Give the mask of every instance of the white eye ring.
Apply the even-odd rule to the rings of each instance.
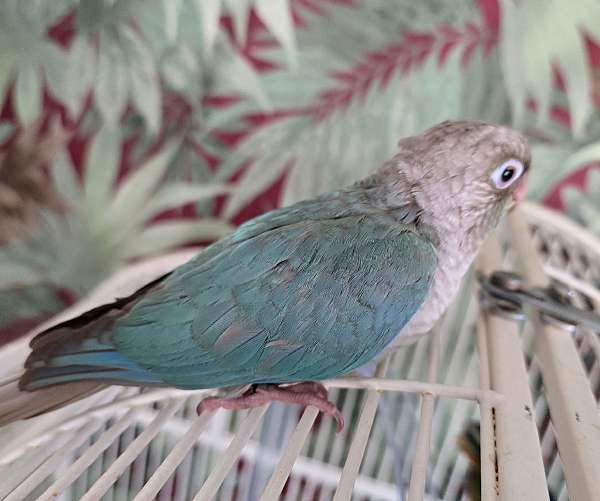
[[[518,179],[521,177],[525,169],[523,163],[517,159],[509,159],[496,168],[491,175],[491,179],[497,189],[505,189],[514,183]]]

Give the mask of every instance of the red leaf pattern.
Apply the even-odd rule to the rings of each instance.
[[[469,21],[462,30],[446,24],[441,25],[433,32],[410,31],[405,33],[401,41],[387,46],[379,50],[367,53],[362,60],[349,69],[336,71],[330,75],[339,85],[321,92],[312,110],[317,119],[323,119],[338,110],[346,108],[356,99],[364,99],[376,82],[380,90],[385,88],[395,73],[406,74],[424,64],[432,54],[437,54],[437,59],[440,66],[444,65],[454,50],[461,47],[461,64],[464,68],[470,61],[476,49],[482,48],[484,55],[488,55],[497,42],[497,32],[491,30],[489,23],[481,27]]]

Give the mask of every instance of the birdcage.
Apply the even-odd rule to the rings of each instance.
[[[207,392],[113,387],[62,409],[0,430],[0,499],[161,500],[371,500],[469,500],[472,484],[480,478],[481,500],[580,500],[600,499],[600,422],[595,396],[600,388],[600,345],[590,312],[600,309],[600,243],[567,219],[534,204],[522,204],[521,210],[512,212],[505,228],[485,245],[474,271],[469,274],[456,300],[430,335],[391,352],[359,374],[326,382],[331,397],[346,418],[346,428],[339,434],[330,419],[320,417],[316,409],[274,404],[242,412],[222,411],[197,417],[195,406]],[[193,252],[186,251],[129,267],[102,285],[87,299],[60,315],[63,319],[128,292],[190,258]],[[27,338],[1,349],[0,378],[16,379],[27,350]],[[481,453],[476,461],[462,453],[457,440],[475,419]],[[523,278],[499,274],[487,279],[493,271],[517,269]],[[570,290],[557,299],[546,291]],[[549,285],[550,281],[563,287],[532,290]]]

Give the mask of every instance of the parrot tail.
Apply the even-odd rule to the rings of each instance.
[[[54,326],[34,337],[30,344],[32,350],[25,363],[25,372],[19,377],[0,382],[0,425],[16,420],[35,416],[58,408],[90,395],[112,384],[143,386],[164,386],[164,382],[151,374],[117,351],[111,340],[114,323],[132,308],[147,292],[158,287],[168,275],[164,275],[129,296],[90,310],[77,317]]]
[[[0,427],[18,420],[30,418],[64,406],[93,394],[107,386],[91,381],[78,382],[44,388],[34,392],[24,391],[19,388],[18,376],[11,380],[0,381]]]

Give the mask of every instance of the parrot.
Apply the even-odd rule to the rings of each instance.
[[[439,123],[419,134],[401,139],[394,155],[371,174],[350,186],[259,215],[199,252],[196,257],[131,294],[47,329],[32,339],[21,377],[0,387],[0,424],[32,417],[67,404],[111,385],[192,389],[232,389],[226,396],[208,396],[198,406],[198,413],[223,409],[245,409],[279,401],[313,407],[337,420],[338,431],[343,427],[343,415],[328,398],[323,380],[346,375],[381,356],[397,341],[428,332],[447,308],[486,236],[495,228],[508,210],[524,196],[531,155],[526,136],[510,127],[471,120],[456,120]]]

